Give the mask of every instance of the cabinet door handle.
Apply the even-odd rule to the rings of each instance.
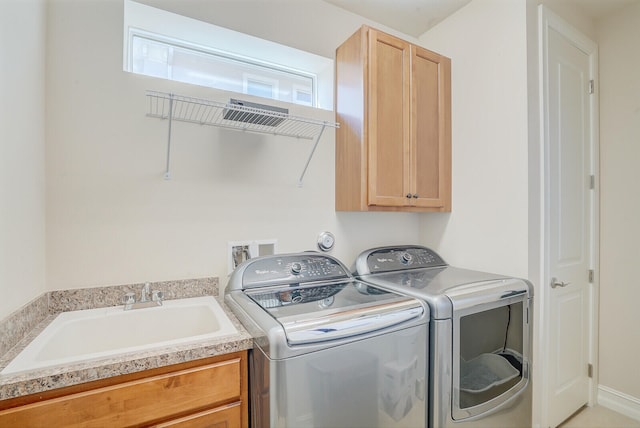
[[[413,194],[413,198],[417,199],[419,197],[418,194]]]
[[[406,198],[410,198],[413,196],[409,193],[407,193]]]

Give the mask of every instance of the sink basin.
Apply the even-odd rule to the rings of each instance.
[[[77,362],[97,359],[119,354],[144,351],[160,347],[177,345],[193,341],[206,340],[237,333],[238,332],[213,296],[167,300],[160,306],[124,311],[123,306],[66,312],[58,315],[0,374],[7,374]]]

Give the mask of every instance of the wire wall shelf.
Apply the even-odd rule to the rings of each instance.
[[[321,136],[326,128],[339,128],[339,123],[318,120],[289,115],[287,110],[268,106],[260,108],[235,102],[223,103],[209,100],[155,91],[147,91],[148,107],[147,116],[150,117],[168,120],[167,158],[165,179],[171,179],[170,162],[172,121],[178,121],[258,133],[284,136],[310,140],[315,140],[311,152],[297,184],[301,185],[308,166],[314,154]]]

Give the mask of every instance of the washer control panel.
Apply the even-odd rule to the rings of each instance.
[[[310,282],[353,278],[348,270],[336,259],[327,255],[309,253],[311,254],[298,254],[270,256],[263,258],[258,258],[248,264],[245,269],[242,276],[242,288],[246,289],[281,284],[296,284]]]
[[[378,273],[410,269],[419,268],[442,267],[447,265],[445,261],[436,253],[432,250],[428,248],[419,246],[397,246],[395,247],[384,247],[366,251],[360,255],[356,263],[357,271],[358,274]]]

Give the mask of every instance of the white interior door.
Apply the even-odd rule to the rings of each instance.
[[[546,250],[547,272],[546,296],[548,324],[547,382],[548,420],[550,426],[556,426],[590,401],[590,361],[592,301],[593,238],[594,222],[593,214],[594,194],[592,187],[594,170],[593,153],[593,116],[592,106],[595,50],[585,49],[560,27],[548,26],[546,30],[546,65],[543,75],[546,85],[545,115],[547,127],[545,135],[547,194]]]

